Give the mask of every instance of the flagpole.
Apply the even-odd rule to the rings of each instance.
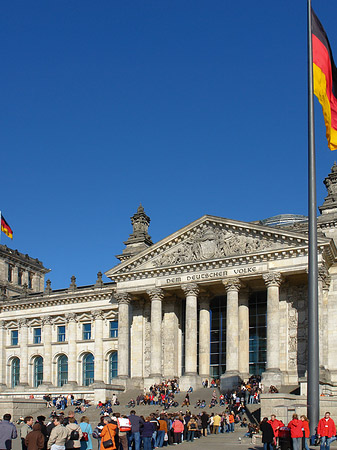
[[[308,275],[308,359],[307,382],[307,414],[309,419],[311,435],[314,435],[319,419],[319,338],[318,321],[318,277],[317,246],[317,216],[316,193],[315,141],[314,124],[313,74],[312,39],[311,12],[311,0],[307,0],[308,30],[308,199],[309,219],[308,234],[309,232]]]

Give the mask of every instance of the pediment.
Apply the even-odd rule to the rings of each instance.
[[[304,234],[280,230],[275,228],[210,216],[203,217],[157,243],[141,253],[123,262],[107,272],[107,276],[113,279],[114,275],[122,275],[147,271],[157,272],[167,268],[185,265],[192,265],[219,260],[227,260],[235,258],[246,259],[253,255],[267,254],[271,252],[284,251],[308,246],[308,237]],[[320,242],[328,243],[330,239],[322,238]]]

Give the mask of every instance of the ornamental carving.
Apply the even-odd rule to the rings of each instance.
[[[186,296],[193,295],[197,296],[199,293],[199,288],[197,284],[191,283],[189,284],[181,285],[181,288],[184,292]]]
[[[18,325],[20,328],[23,327],[28,327],[28,320],[26,318],[22,318],[18,320]]]
[[[281,285],[282,281],[282,275],[278,272],[269,272],[265,274],[264,273],[263,278],[265,283],[267,287],[275,286],[279,287]]]
[[[104,319],[104,312],[101,310],[96,310],[91,312],[93,320],[102,319],[100,320]]]
[[[322,286],[323,290],[329,290],[329,289],[331,282],[331,277],[328,272],[327,268],[324,266],[320,266],[318,270],[318,279],[321,283],[322,281]]]
[[[130,294],[125,292],[120,292],[122,293],[116,293],[114,294],[114,298],[116,299],[118,304],[129,304],[131,300],[131,298]]]
[[[153,288],[155,289],[148,290],[147,293],[149,296],[151,301],[156,300],[163,300],[164,296],[164,292],[162,289],[158,288]]]
[[[65,316],[67,322],[77,322],[78,318],[77,320],[77,315],[74,313],[67,313]]]
[[[270,240],[244,235],[227,230],[217,228],[210,225],[194,231],[194,234],[183,242],[177,245],[171,250],[166,252],[153,260],[153,266],[158,267],[176,265],[191,262],[248,254],[270,249],[274,249],[280,247],[280,245]]]
[[[42,317],[41,320],[43,325],[51,325],[53,322],[53,318],[50,316],[44,316],[46,317]]]
[[[234,291],[238,292],[241,286],[241,283],[239,279],[237,278],[230,278],[228,279],[223,281],[224,287],[225,285],[226,292],[233,291]]]

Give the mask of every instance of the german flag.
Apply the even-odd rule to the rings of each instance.
[[[4,217],[1,214],[1,231],[3,231],[9,238],[13,239],[13,232],[11,228],[8,224]]]
[[[314,93],[318,99],[322,106],[323,114],[326,127],[326,134],[328,142],[328,147],[332,150],[337,150],[337,70],[334,62],[330,45],[325,31],[322,25],[313,10],[311,10],[312,28],[313,67],[314,89]]]

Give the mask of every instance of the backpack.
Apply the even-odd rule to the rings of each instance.
[[[127,418],[119,418],[117,419],[118,423],[118,427],[121,432],[131,431],[131,423],[129,419]]]
[[[76,430],[72,430],[70,434],[69,440],[79,440],[79,432]]]

